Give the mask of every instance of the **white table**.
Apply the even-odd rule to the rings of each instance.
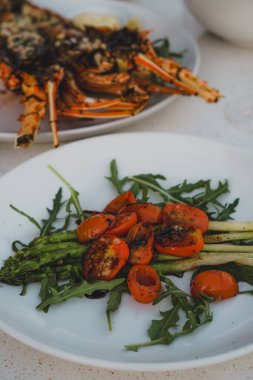
[[[139,3],[159,11],[165,16],[169,13],[172,2],[178,19],[178,28],[184,28],[198,40],[201,54],[201,61],[199,76],[208,80],[210,84],[220,89],[226,97],[217,104],[208,104],[196,98],[180,98],[154,116],[128,128],[123,132],[140,131],[165,131],[169,133],[178,133],[196,135],[229,143],[250,150],[253,146],[253,133],[247,133],[238,128],[233,127],[226,118],[224,111],[228,102],[237,96],[248,92],[249,87],[253,85],[253,72],[252,68],[253,56],[253,50],[247,50],[230,44],[212,35],[205,32],[189,13],[182,0],[138,0]],[[202,379],[209,380],[244,380],[253,378],[253,354],[221,364],[203,368],[161,373],[141,373],[112,371],[80,365],[55,358],[33,349],[0,332],[0,378],[4,380],[23,380],[28,378],[33,380],[96,379],[110,380],[115,379],[125,380],[130,379],[152,379],[163,380],[167,379],[184,380]],[[0,143],[0,176],[19,164],[41,153],[52,149],[51,144],[36,144],[28,150],[14,150],[12,144],[6,143]]]

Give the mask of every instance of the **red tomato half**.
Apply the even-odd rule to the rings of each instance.
[[[161,220],[161,209],[157,206],[151,203],[136,203],[125,207],[120,210],[120,214],[125,213],[131,212],[135,212],[137,215],[138,222],[149,223],[159,223]]]
[[[155,249],[160,253],[182,257],[192,256],[198,252],[202,249],[204,245],[204,241],[201,229],[190,227],[185,225],[173,224],[175,225],[168,226],[164,225],[155,232]]]
[[[138,264],[148,264],[152,260],[153,254],[154,231],[152,225],[145,225],[142,223],[138,223],[130,229],[127,238],[127,242],[129,247],[130,253],[129,263],[133,265]]]
[[[79,224],[76,231],[77,235],[78,241],[82,243],[85,243],[99,236],[105,232],[108,228],[114,224],[115,220],[115,216],[106,214],[96,214],[86,219]]]
[[[92,280],[104,280],[109,281],[113,279],[119,272],[123,268],[127,261],[129,256],[129,249],[127,245],[123,240],[118,237],[108,234],[99,237],[92,243],[84,257],[83,262],[83,276],[87,281]]]
[[[137,222],[137,217],[136,213],[125,213],[127,214],[117,215],[116,218],[115,222],[113,226],[113,227],[108,230],[109,231],[107,232],[120,237],[125,236],[126,236],[131,227],[135,225]]]
[[[171,203],[167,204],[163,207],[162,214],[164,222],[168,224],[185,224],[192,227],[196,227],[200,229],[204,234],[208,229],[208,222],[209,224],[208,216],[201,210],[197,208],[182,204],[175,204]]]
[[[158,296],[161,289],[161,282],[158,274],[152,266],[148,265],[135,265],[130,269],[127,280],[128,287],[131,294],[135,300],[141,303],[150,303],[155,300]]]
[[[200,293],[203,293],[210,297],[214,297],[216,301],[218,301],[235,296],[238,292],[238,284],[234,277],[230,274],[224,271],[218,270],[207,270],[209,271],[200,272],[193,280],[191,286],[191,293],[193,297],[199,297]]]
[[[128,205],[134,203],[136,203],[136,198],[133,193],[129,191],[119,195],[110,201],[106,206],[103,211],[107,213],[113,214],[117,214],[119,211],[119,210]]]

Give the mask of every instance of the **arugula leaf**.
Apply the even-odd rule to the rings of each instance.
[[[211,219],[216,219],[220,221],[225,221],[230,219],[234,219],[231,216],[231,214],[235,213],[240,200],[238,199],[240,198],[236,198],[233,202],[228,204],[226,203],[223,205],[220,204],[220,210],[218,207],[216,210],[216,216],[214,216],[214,213],[211,213]]]
[[[21,249],[29,247],[28,246],[28,245],[24,243],[19,240],[16,240],[12,242],[12,248],[13,252],[17,252]]]
[[[14,206],[15,205],[10,204],[10,206],[13,210],[17,212],[23,216],[24,216],[33,224],[40,230],[41,228],[40,223],[36,221],[36,219],[32,217],[23,211]]]
[[[196,182],[192,183],[189,183],[186,179],[181,183],[170,187],[170,193],[174,196],[179,195],[179,196],[185,193],[190,193],[198,189],[202,189],[206,187],[210,181],[208,180],[200,180]]]
[[[108,299],[106,312],[108,324],[109,331],[113,331],[112,330],[111,313],[117,311],[120,305],[122,297],[122,295],[124,292],[128,292],[128,288],[125,283],[116,287],[110,292],[109,299]]]
[[[157,320],[152,320],[151,325],[148,330],[148,334],[151,340],[150,342],[139,343],[125,346],[126,350],[138,351],[139,348],[160,344],[170,344],[174,339],[192,332],[204,324],[212,320],[212,314],[210,311],[210,303],[214,300],[203,295],[200,300],[196,301],[194,299],[174,285],[174,283],[169,279],[162,276],[161,279],[166,285],[165,290],[153,303],[155,304],[168,297],[170,297],[173,307],[166,311],[159,311],[163,319]],[[183,313],[185,321],[182,328],[180,326],[181,318],[180,313]]]
[[[27,284],[23,284],[21,291],[19,295],[21,296],[25,296],[26,294],[27,288]]]
[[[71,195],[68,201],[67,200],[66,209],[67,213],[70,214],[71,212],[71,206],[73,205],[75,209],[80,220],[83,220],[84,218],[82,211],[82,210],[79,199],[79,192],[73,188],[71,184],[53,167],[50,165],[48,165],[48,168],[65,184],[69,191]]]
[[[47,299],[42,302],[37,306],[37,310],[43,310],[50,305],[67,301],[69,298],[77,297],[81,298],[85,295],[90,295],[94,292],[100,290],[111,290],[125,281],[124,277],[110,281],[100,281],[93,283],[89,283],[85,280],[80,284],[66,284],[62,289],[58,289],[51,287],[50,290],[50,295]]]
[[[157,192],[164,200],[165,201],[171,201],[175,200],[179,202],[181,201],[179,199],[175,199],[169,191],[161,186],[158,180],[165,180],[167,179],[163,176],[159,174],[139,174],[141,175],[137,175],[130,177],[128,177],[128,180],[139,185],[139,191],[140,191],[144,192],[146,189],[146,193],[150,190],[154,192]]]
[[[53,200],[53,205],[52,209],[48,208],[46,209],[49,215],[50,216],[46,219],[42,219],[41,224],[34,218],[23,211],[22,211],[11,204],[10,205],[11,208],[15,211],[24,216],[33,224],[38,228],[40,232],[39,236],[43,236],[48,235],[53,232],[56,232],[56,228],[53,225],[57,218],[57,216],[64,203],[65,202],[61,202],[62,198],[62,190],[60,187]],[[12,247],[15,253],[19,248],[18,249],[18,245],[24,247],[28,246],[20,241],[15,241],[12,243]]]
[[[58,284],[57,283],[56,275],[54,273],[50,273],[50,274],[43,279],[42,278],[39,294],[40,299],[41,297],[41,302],[43,302],[47,300],[47,299],[51,294],[50,288],[56,288]],[[46,313],[48,312],[50,305],[48,305],[42,310]]]
[[[219,181],[217,186],[212,187],[210,179],[204,180],[200,180],[191,183],[186,180],[179,184],[169,187],[162,185],[161,181],[165,181],[166,177],[160,174],[152,174],[152,173],[133,175],[134,176],[121,178],[120,179],[116,160],[115,159],[111,161],[110,167],[111,175],[107,178],[115,187],[119,194],[121,194],[126,191],[132,191],[139,202],[148,202],[152,192],[162,198],[163,202],[171,202],[187,204],[201,209],[206,212],[210,220],[225,220],[232,219],[231,215],[234,213],[239,202],[238,198],[230,203],[222,204],[220,200],[221,197],[229,192],[228,180]]]
[[[148,334],[151,340],[155,340],[166,337],[172,338],[173,334],[169,333],[169,328],[174,327],[176,327],[179,320],[179,311],[180,305],[178,302],[174,307],[169,310],[164,312],[160,311],[160,314],[163,318],[159,320],[152,320],[151,325],[148,330]]]
[[[62,198],[62,188],[59,188],[53,200],[53,208],[51,209],[47,208],[47,211],[49,215],[48,219],[43,219],[41,228],[40,235],[41,236],[49,235],[51,232],[55,231],[55,226],[54,228],[53,224],[56,220],[58,214],[60,210],[64,203],[65,202],[61,202]]]
[[[125,193],[124,192],[124,186],[127,180],[128,179],[120,179],[118,175],[118,170],[117,163],[115,159],[113,159],[110,164],[110,170],[111,176],[105,178],[107,179],[113,184],[119,194]]]

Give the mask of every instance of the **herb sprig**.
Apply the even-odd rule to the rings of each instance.
[[[186,179],[181,183],[168,187],[163,183],[167,180],[164,175],[151,173],[128,176],[121,178],[120,179],[117,164],[117,160],[113,159],[110,164],[110,175],[105,177],[112,183],[119,195],[126,191],[132,191],[140,202],[148,202],[152,194],[157,194],[162,202],[184,203],[201,209],[206,212],[210,220],[217,220],[222,221],[232,219],[232,215],[235,211],[239,203],[239,198],[237,198],[230,203],[222,203],[221,197],[229,193],[228,181],[226,180],[218,182],[217,186],[211,186],[211,179],[205,180],[199,180],[195,182],[188,182]]]
[[[164,58],[172,58],[170,57],[182,59],[187,50],[185,49],[181,51],[177,52],[175,52],[171,51],[169,38],[164,37],[166,38],[160,38],[153,41],[153,47],[157,55]]]
[[[163,344],[167,345],[173,342],[176,338],[190,333],[207,323],[212,321],[213,316],[210,310],[210,303],[214,300],[211,298],[203,295],[198,301],[196,301],[186,293],[181,290],[168,278],[161,276],[161,280],[165,283],[165,289],[153,303],[156,304],[162,300],[167,298],[172,302],[172,307],[166,311],[160,311],[161,319],[157,320],[152,320],[151,324],[148,330],[150,341],[134,344],[126,345],[125,348],[135,352],[144,347]],[[182,320],[184,320],[184,323],[182,327]]]

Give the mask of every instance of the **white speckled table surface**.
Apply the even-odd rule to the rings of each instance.
[[[184,28],[196,38],[200,48],[201,60],[199,75],[221,90],[225,97],[222,101],[214,105],[207,104],[195,98],[180,98],[153,116],[123,131],[158,131],[197,135],[224,142],[247,149],[253,149],[253,133],[244,132],[242,129],[232,126],[225,116],[225,109],[228,102],[238,95],[249,93],[249,86],[253,87],[253,72],[252,68],[253,56],[253,51],[232,45],[204,31],[200,25],[191,16],[181,0],[155,0],[138,0],[140,4],[152,8],[166,16],[172,3],[178,22],[179,28]],[[127,372],[113,371],[80,365],[56,358],[33,349],[8,336],[4,332],[0,332],[0,379],[5,380],[22,380],[26,379],[39,380],[89,379],[104,380],[118,379],[122,380],[133,379],[161,380],[170,379],[180,380],[184,379],[227,380],[239,380],[253,379],[253,353],[228,362],[213,366],[188,370],[169,371],[161,373]],[[31,159],[41,153],[52,149],[51,144],[35,144],[28,150],[14,150],[11,143],[0,143],[0,176],[26,160]]]

